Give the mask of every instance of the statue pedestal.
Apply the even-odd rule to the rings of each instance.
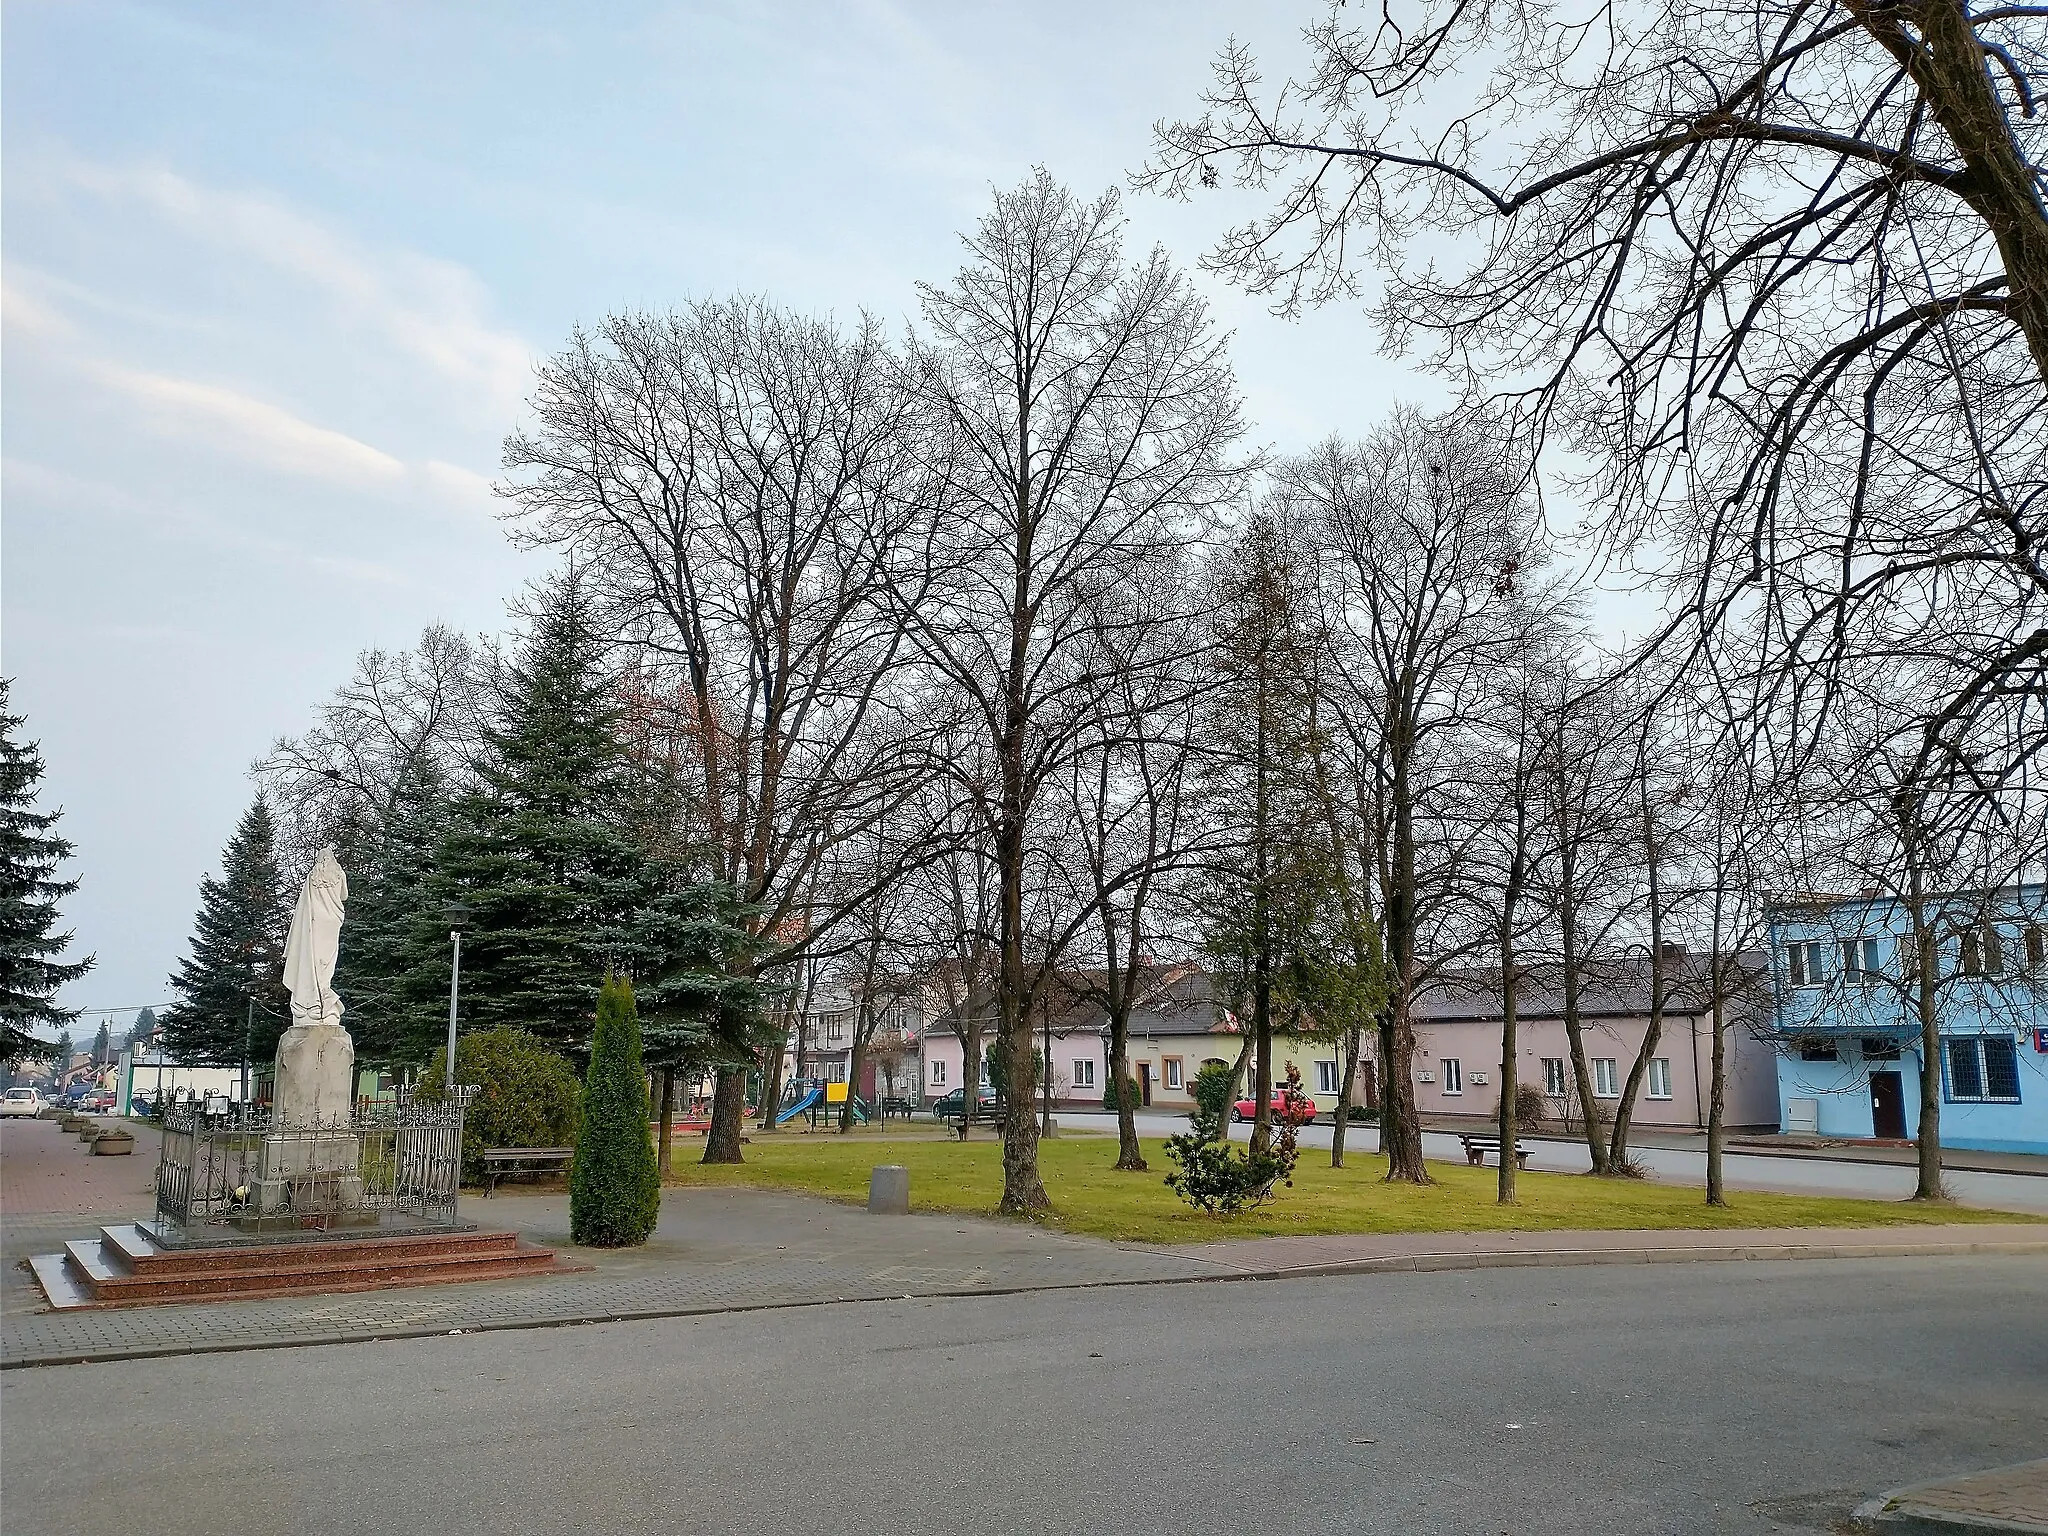
[[[275,1133],[264,1136],[259,1177],[250,1190],[250,1208],[257,1217],[319,1215],[334,1216],[353,1211],[362,1203],[361,1140],[350,1130]]]
[[[255,1217],[318,1215],[332,1217],[355,1210],[362,1202],[361,1141],[353,1129],[355,1077],[353,1043],[346,1029],[334,1021],[297,1022],[282,1032],[277,1049],[272,1133],[264,1137],[258,1178],[250,1192],[250,1206]]]

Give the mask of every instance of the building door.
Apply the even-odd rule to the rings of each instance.
[[[1872,1071],[1869,1075],[1875,1137],[1904,1140],[1906,1136],[1904,1107],[1901,1075],[1896,1071]]]
[[[1152,1069],[1150,1062],[1142,1062],[1137,1064],[1140,1088],[1141,1104],[1148,1108],[1152,1105],[1153,1087]]]

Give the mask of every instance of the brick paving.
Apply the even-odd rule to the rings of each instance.
[[[1889,1525],[1911,1527],[1921,1524],[1958,1531],[2048,1532],[2048,1458],[1918,1485],[1890,1496],[1872,1522],[1880,1531]]]

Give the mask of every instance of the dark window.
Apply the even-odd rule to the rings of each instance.
[[[2020,1089],[2015,1042],[2009,1037],[1985,1036],[1981,1037],[1953,1037],[1944,1042],[1948,1071],[1948,1091],[1950,1099],[1962,1101],[2020,1102]]]
[[[1898,1041],[1882,1038],[1866,1037],[1861,1042],[1861,1053],[1867,1061],[1897,1061],[1900,1057],[1900,1047]]]
[[[1873,938],[1854,938],[1841,941],[1841,955],[1845,978],[1852,982],[1871,982],[1879,979],[1878,941]]]
[[[1987,1097],[1996,1100],[2019,1101],[2020,1089],[2015,1042],[2008,1038],[1985,1037],[1981,1042],[1984,1061],[1984,1074]]]
[[[2024,933],[2024,945],[2025,963],[2029,969],[2038,969],[2048,964],[2048,928],[2038,924],[2029,926]]]
[[[1802,1039],[1799,1044],[1799,1053],[1801,1061],[1816,1062],[1833,1062],[1838,1060],[1838,1048],[1832,1040]]]

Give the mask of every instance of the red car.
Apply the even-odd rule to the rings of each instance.
[[[1277,1121],[1290,1121],[1297,1126],[1312,1122],[1317,1112],[1314,1100],[1306,1095],[1290,1095],[1285,1088],[1275,1089],[1271,1102],[1271,1117]],[[1256,1117],[1257,1100],[1248,1094],[1233,1104],[1233,1119],[1239,1123],[1248,1123]]]

